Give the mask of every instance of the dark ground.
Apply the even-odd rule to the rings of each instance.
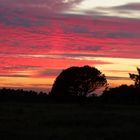
[[[83,105],[77,104],[60,104],[26,103],[16,103],[4,102],[0,104],[0,140],[29,140],[27,139],[34,140],[122,140],[120,139],[127,140],[133,140],[140,139],[140,106],[124,105],[117,105],[87,104]]]

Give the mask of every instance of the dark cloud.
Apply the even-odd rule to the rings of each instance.
[[[129,80],[131,78],[126,77],[122,77],[112,76],[106,76],[108,80]]]
[[[70,0],[67,2],[66,2],[63,0],[23,0],[25,1],[21,0],[0,0],[0,22],[5,24],[7,25],[22,26],[26,27],[30,27],[34,26],[47,24],[47,20],[43,20],[47,18],[50,17],[55,14],[59,14],[64,11],[81,2],[83,0]]]
[[[79,3],[83,0],[70,0],[66,2],[67,1],[61,0],[23,0],[25,1],[21,0],[0,0],[0,6],[5,8],[6,9],[11,10],[15,12],[21,12],[19,13],[26,12],[35,12],[37,13],[35,14],[39,14],[37,12],[49,13],[55,13],[63,11],[68,9],[74,5]]]
[[[73,32],[76,33],[89,33],[90,32],[87,28],[87,27],[77,25],[73,26],[75,25],[70,25],[68,26],[64,26],[63,29],[65,33]]]
[[[84,46],[86,47],[82,47],[72,48],[72,50],[76,50],[85,51],[89,51],[87,52],[92,51],[101,51],[102,49],[102,47],[100,46]]]
[[[83,12],[87,15],[95,16],[94,17],[94,18],[98,18],[104,16],[106,16],[106,12],[104,11],[102,11],[95,9],[91,10],[87,10]],[[102,10],[105,8],[100,8]]]
[[[17,77],[21,78],[25,78],[30,77],[29,75],[25,75],[17,74],[8,74],[10,75],[6,74],[2,74],[1,76],[0,74],[0,77],[12,77],[19,78]]]
[[[52,84],[30,84],[30,86],[37,87],[46,87],[44,86],[49,87],[51,88],[52,86]]]
[[[56,76],[63,70],[61,69],[45,69],[47,70],[42,70],[38,71],[37,76],[45,77],[46,76]]]
[[[136,39],[140,38],[140,33],[134,32],[120,31],[122,32],[110,32],[106,33],[105,37],[110,38],[127,38],[130,39],[128,38],[132,39]]]
[[[109,57],[105,55],[100,55],[96,54],[98,55],[94,54],[59,54],[65,57],[73,57],[71,58],[78,57],[94,57],[92,58],[99,57]]]
[[[24,16],[20,14],[16,14],[16,15],[12,12],[8,13],[4,11],[2,12],[0,12],[0,23],[2,23],[6,25],[19,26],[27,27],[40,26],[48,23],[44,20],[37,19],[33,18],[30,18],[27,16],[24,17]]]
[[[74,33],[83,34],[89,37],[94,38],[123,38],[134,39],[138,39],[140,38],[140,34],[139,30],[134,32],[126,30],[120,30],[119,28],[117,32],[117,30],[115,31],[116,30],[111,30],[112,27],[111,26],[116,26],[116,29],[119,25],[121,27],[125,25],[122,25],[126,23],[127,22],[130,26],[134,26],[132,25],[136,22],[139,22],[139,20],[131,20],[133,19],[128,20],[122,19],[122,22],[120,22],[120,19],[116,17],[112,18],[114,17],[107,17],[103,16],[105,17],[97,19],[96,18],[92,21],[94,25],[92,30],[91,28],[90,30],[87,26],[72,25],[66,26],[64,23],[63,28],[63,29],[65,33]],[[99,27],[101,23],[104,24],[108,27],[105,27],[108,29],[104,30],[101,30],[101,29],[97,31],[94,31],[94,26],[95,26],[96,28],[99,23]],[[92,48],[96,50],[96,46],[94,47],[95,46],[91,47],[93,46],[89,47],[84,47],[90,50],[90,48]],[[112,24],[110,27],[110,29],[107,25],[108,24]],[[97,48],[99,47],[101,46],[97,46]],[[103,27],[104,25],[102,25],[102,26]],[[67,20],[66,18],[65,20]],[[81,47],[80,49],[82,49]],[[84,51],[84,48],[83,49]]]
[[[96,54],[85,54],[87,53],[83,54],[81,54],[73,53],[75,54],[71,53],[73,54],[68,53],[70,54],[64,53],[61,53],[57,54],[52,54],[42,55],[38,55],[24,54],[16,54],[18,55],[14,54],[9,56],[12,57],[19,57],[34,58],[43,58],[41,59],[45,58],[44,59],[48,58],[57,59],[73,59],[85,57],[90,57],[94,58],[99,57],[108,57],[108,55],[102,55],[98,54],[100,55]],[[6,55],[8,54],[3,54]],[[4,57],[6,57],[5,55]]]
[[[129,3],[125,5],[117,6],[111,8],[109,9],[120,10],[140,10],[140,3]]]
[[[15,66],[8,66],[0,67],[0,69],[7,70],[18,70],[27,69],[25,70],[30,69],[37,69],[41,67],[27,65],[17,65]]]
[[[122,38],[135,39],[139,39],[140,37],[140,32],[130,32],[123,30],[125,31],[104,31],[90,32],[88,33],[94,38]]]

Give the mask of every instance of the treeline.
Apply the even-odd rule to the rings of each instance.
[[[97,103],[126,104],[140,104],[140,69],[138,68],[137,67],[138,74],[129,74],[130,78],[134,81],[134,85],[122,85],[118,87],[112,88],[108,88],[107,85],[107,81],[105,75],[103,74],[97,69],[93,67],[87,66],[83,66],[85,67],[71,67],[61,72],[59,76],[56,79],[56,80],[53,85],[51,92],[47,94],[48,93],[40,92],[38,93],[34,91],[26,91],[22,89],[8,89],[4,88],[0,89],[0,102],[8,101],[23,102],[28,102],[53,103],[57,102],[62,103],[88,103],[92,102]],[[105,89],[102,94],[101,96],[96,96],[98,95],[94,94],[96,89],[97,89],[101,87],[105,87]]]
[[[109,88],[109,89],[104,91],[102,95],[100,97],[102,103],[109,103],[113,104],[111,103],[118,104],[140,104],[140,87],[137,87],[133,85],[127,86],[129,85],[121,85],[121,86],[113,88]]]
[[[31,91],[27,91],[22,89],[16,89],[18,90],[14,89],[7,88],[3,88],[1,89],[0,90],[0,101],[2,102],[6,101],[10,101],[21,102],[21,101],[26,102],[47,102],[48,100],[48,94],[43,92],[38,92],[40,93],[30,90]]]
[[[31,102],[46,103],[68,103],[88,103],[92,103],[111,104],[140,104],[140,88],[136,87],[132,85],[131,86],[125,85],[121,85],[121,86],[113,88],[106,89],[102,94],[101,96],[96,96],[96,95],[88,97],[76,96],[72,96],[56,98],[52,96],[49,94],[42,92],[38,92],[40,93],[33,91],[26,91],[22,89],[16,89],[18,90],[12,89],[8,89],[4,88],[0,89],[0,102],[10,101],[13,102],[28,102],[33,103]]]

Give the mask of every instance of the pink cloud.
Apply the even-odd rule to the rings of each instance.
[[[139,20],[135,20],[113,19],[97,19],[95,20],[91,18],[72,16],[71,17],[67,16],[54,16],[54,18],[47,20],[47,26],[41,25],[31,27],[17,26],[14,28],[10,28],[12,26],[0,25],[1,32],[0,43],[0,49],[1,53],[30,54],[46,55],[49,54],[84,54],[103,55],[107,57],[111,57],[134,58],[140,58],[139,54],[140,50],[139,46],[140,44],[140,29]]]

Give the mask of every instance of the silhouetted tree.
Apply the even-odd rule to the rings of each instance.
[[[85,97],[90,94],[93,94],[94,91],[99,88],[104,87],[107,85],[107,81],[105,75],[100,72],[99,70],[94,67],[87,66],[79,67],[78,67],[74,66],[76,67],[71,67],[67,69],[62,71],[58,77],[56,79],[53,85],[52,90],[50,94],[53,96],[58,97]]]
[[[139,87],[140,89],[140,68],[137,68],[138,74],[133,74],[129,73],[130,78],[135,82],[135,87]]]

